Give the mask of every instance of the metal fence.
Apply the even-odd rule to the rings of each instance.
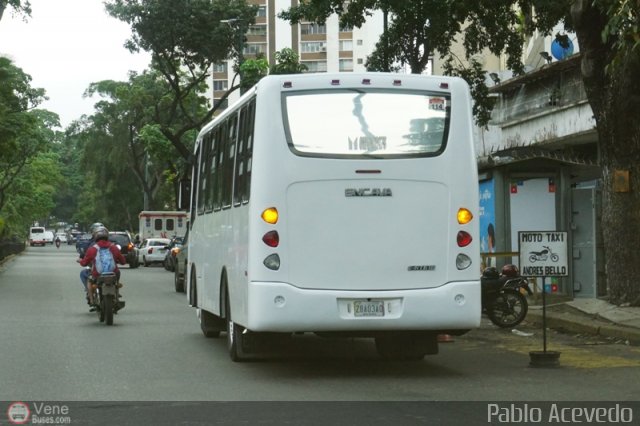
[[[22,242],[0,241],[0,260],[2,260],[10,255],[19,253],[25,250],[25,244],[26,243]]]

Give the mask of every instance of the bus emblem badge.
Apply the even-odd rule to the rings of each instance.
[[[392,190],[389,188],[346,188],[345,191],[345,197],[370,197],[375,196],[384,197],[388,197],[392,196]]]
[[[435,269],[435,265],[411,265],[413,266],[408,266],[408,271],[434,271]]]

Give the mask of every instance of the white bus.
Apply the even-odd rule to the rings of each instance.
[[[467,84],[459,78],[374,73],[356,74],[289,74],[266,77],[199,132],[195,147],[195,164],[191,181],[187,287],[188,302],[198,310],[201,328],[206,336],[217,336],[226,329],[230,356],[235,361],[254,355],[266,335],[311,332],[327,335],[374,337],[378,353],[385,358],[416,359],[438,352],[437,334],[461,334],[480,325],[481,308],[477,170],[472,137],[471,101]]]

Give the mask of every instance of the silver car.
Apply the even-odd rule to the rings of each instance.
[[[146,267],[153,263],[163,263],[167,251],[167,247],[170,243],[170,239],[164,238],[151,238],[143,240],[138,249],[138,260]]]

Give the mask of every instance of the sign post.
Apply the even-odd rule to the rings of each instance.
[[[546,277],[557,277],[568,276],[567,232],[555,231],[522,231],[518,233],[519,249],[519,263],[522,277],[542,277],[542,305],[543,351],[530,351],[530,365],[536,367],[554,367],[559,365],[560,352],[552,351],[547,351],[546,318]]]

